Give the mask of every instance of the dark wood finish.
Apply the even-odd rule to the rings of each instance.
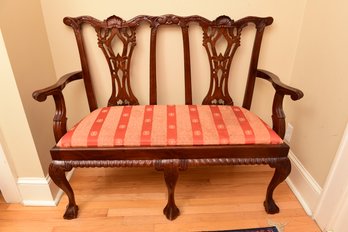
[[[286,156],[289,149],[289,146],[285,143],[277,145],[258,144],[256,145],[226,145],[222,146],[217,145],[195,146],[186,146],[144,147],[146,146],[132,147],[98,148],[66,148],[52,147],[51,152],[52,158],[55,160],[124,160],[130,159],[136,161],[136,160],[157,159],[171,159],[175,158],[182,159],[202,159],[225,158],[253,158],[282,157]]]
[[[139,103],[131,88],[130,82],[132,66],[131,62],[133,51],[136,45],[136,32],[139,24],[148,23],[151,29],[150,38],[150,68],[149,79],[150,85],[149,104],[157,104],[156,47],[157,34],[162,25],[180,26],[182,33],[184,54],[185,86],[185,104],[192,104],[191,61],[190,62],[189,25],[193,23],[198,24],[203,30],[203,46],[206,51],[210,67],[210,87],[201,104],[221,104],[234,105],[233,100],[229,94],[228,85],[231,65],[235,52],[241,44],[241,36],[243,29],[250,24],[254,24],[256,31],[243,104],[244,108],[250,110],[256,77],[269,81],[275,89],[272,110],[273,129],[283,139],[285,132],[285,115],[283,109],[283,97],[288,94],[294,101],[303,97],[303,93],[299,90],[283,84],[275,74],[257,68],[262,38],[265,28],[273,23],[273,18],[247,17],[235,21],[226,16],[220,16],[212,21],[200,16],[192,16],[184,17],[171,15],[155,16],[141,15],[127,21],[116,16],[112,16],[105,20],[101,21],[89,16],[73,17],[66,17],[63,22],[72,28],[75,34],[80,56],[82,71],[68,74],[59,79],[57,83],[47,88],[33,92],[33,97],[39,101],[43,101],[52,94],[56,106],[56,110],[53,122],[53,131],[57,142],[66,132],[66,113],[65,100],[62,91],[69,82],[83,79],[90,110],[95,110],[97,106],[89,69],[85,45],[83,41],[83,25],[90,25],[95,29],[97,36],[97,43],[104,55],[109,68],[112,86],[112,92],[107,105],[111,106],[124,105],[135,105]],[[168,192],[168,201],[163,211],[169,220],[173,220],[181,213],[175,203],[174,193],[180,170],[185,170],[189,167],[196,166],[237,165],[269,165],[275,169],[274,175],[268,187],[264,204],[266,212],[271,214],[279,212],[279,207],[274,203],[273,194],[276,187],[289,175],[291,168],[290,162],[287,157],[289,149],[287,143],[281,144],[235,145],[178,146],[153,147],[149,146],[131,147],[97,148],[62,148],[55,146],[50,151],[53,160],[49,168],[49,173],[53,181],[68,195],[69,203],[63,218],[69,219],[76,218],[78,210],[75,200],[73,191],[65,176],[65,172],[75,167],[152,167],[164,172],[164,177]],[[123,45],[120,52],[115,51],[112,44],[116,39]],[[218,51],[220,41],[225,41],[227,45],[222,51]]]
[[[283,157],[285,158],[280,159],[276,162],[272,164],[269,165],[274,168],[275,168],[275,172],[273,177],[267,189],[266,198],[264,202],[264,206],[267,213],[272,214],[278,213],[279,212],[279,208],[276,204],[273,198],[273,193],[275,189],[279,184],[285,180],[290,173],[291,169],[291,165],[290,161],[287,157]]]
[[[156,47],[157,31],[157,27],[151,26],[151,30],[150,47],[150,105],[156,105],[157,103],[157,96],[156,69],[157,71],[156,64]]]
[[[77,44],[79,52],[80,60],[82,68],[83,77],[85,89],[87,95],[87,99],[89,104],[90,111],[92,111],[98,108],[93,88],[89,69],[87,57],[85,49],[83,37],[81,29],[81,22],[78,21],[80,20],[71,20],[71,19],[67,17],[63,19],[65,24],[71,26],[74,31]]]
[[[67,195],[68,196],[69,202],[66,208],[66,211],[64,215],[64,219],[73,219],[77,217],[78,211],[78,207],[76,204],[73,190],[72,190],[71,186],[66,178],[65,173],[66,172],[71,170],[72,169],[72,165],[67,164],[63,165],[57,165],[54,161],[50,164],[49,169],[49,174],[55,184],[64,191]]]
[[[243,104],[243,108],[250,109],[252,101],[253,92],[254,92],[255,81],[259,56],[261,45],[263,35],[265,27],[273,23],[273,18],[268,17],[264,20],[258,24],[255,24],[256,28],[256,33],[254,41],[251,59],[249,68],[249,72],[246,86]]]
[[[158,171],[163,171],[164,173],[164,177],[166,184],[168,192],[168,200],[167,204],[163,210],[163,212],[167,218],[167,219],[172,220],[176,219],[179,216],[180,212],[178,208],[175,203],[174,194],[175,188],[179,175],[179,168],[186,169],[187,167],[186,163],[184,160],[174,159],[170,159],[166,160],[159,160],[159,162],[156,162],[155,166]]]
[[[260,78],[264,79],[272,83],[273,86],[275,90],[275,94],[273,99],[272,112],[273,130],[277,132],[278,135],[282,138],[284,138],[286,128],[285,121],[285,114],[283,110],[283,99],[285,95],[290,95],[292,100],[297,100],[302,99],[303,95],[302,91],[299,90],[288,86],[282,83],[281,82],[279,78],[274,74],[268,71],[264,70],[257,70],[256,75]]]
[[[53,120],[53,130],[56,142],[58,142],[63,135],[67,132],[66,123],[67,122],[66,113],[65,100],[62,91],[68,83],[76,80],[83,79],[82,72],[73,72],[65,75],[58,80],[56,84],[41,90],[38,90],[33,93],[33,98],[40,102],[42,102],[46,100],[48,96],[52,95],[54,99],[56,108],[55,114]]]
[[[184,62],[185,78],[185,104],[187,105],[191,105],[192,103],[192,89],[191,74],[191,70],[190,53],[189,38],[188,25],[186,25],[182,27],[183,42],[184,50],[184,58],[185,64]]]
[[[219,16],[214,22],[211,26],[202,27],[203,31],[203,45],[207,51],[210,67],[211,72],[210,87],[206,96],[203,101],[203,104],[211,105],[214,104],[229,105],[233,105],[233,102],[228,90],[228,83],[229,73],[233,57],[236,51],[240,44],[241,29],[245,26],[244,24],[235,26],[233,26],[233,21],[229,17],[225,16]],[[223,39],[226,39],[227,45],[223,53],[217,53],[217,43]]]

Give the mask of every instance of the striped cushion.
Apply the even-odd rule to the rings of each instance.
[[[63,136],[56,146],[61,147],[101,147],[134,146],[201,145],[238,144],[279,144],[283,142],[281,138],[267,125],[259,118],[249,111],[243,108],[235,106],[191,105],[140,105],[138,106],[117,106],[101,108],[96,110],[91,113]]]

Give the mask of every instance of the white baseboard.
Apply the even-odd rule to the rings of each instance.
[[[25,178],[21,177],[17,179],[17,185],[22,197],[22,204],[28,206],[54,206],[53,196],[49,185],[51,181],[50,177],[48,176],[45,178]]]
[[[322,188],[319,185],[309,173],[295,155],[290,151],[289,156],[292,165],[292,169],[290,174],[286,181],[293,192],[297,198],[308,215],[312,216],[317,206],[322,192]]]
[[[15,175],[16,175],[13,169],[11,169],[10,164],[9,164],[6,156],[5,155],[1,142],[0,143],[0,189],[5,201],[8,203],[20,203],[22,200],[20,193],[17,187]]]
[[[52,206],[56,206],[55,202],[51,200],[46,201],[42,200],[23,200],[22,203],[24,206],[46,206],[44,207]]]
[[[60,199],[63,194],[63,191],[57,187],[47,174],[46,178],[17,178],[17,185],[22,197],[22,204],[26,206],[56,206]],[[73,173],[73,170],[66,174],[69,181]]]
[[[331,166],[329,173],[326,179],[321,199],[316,210],[314,214],[314,218],[319,226],[323,231],[347,231],[346,224],[348,212],[348,180],[347,176],[348,156],[348,124],[347,124],[339,146],[334,159]]]

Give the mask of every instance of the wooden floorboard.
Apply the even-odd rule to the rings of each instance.
[[[311,232],[320,231],[314,221],[306,214],[286,183],[282,183],[276,190],[274,197],[281,210],[280,214],[272,215],[266,214],[262,205],[268,183],[273,174],[273,170],[267,166],[234,166],[230,167],[191,168],[186,171],[181,172],[176,189],[176,202],[181,211],[181,215],[175,221],[168,221],[162,213],[163,208],[166,203],[166,189],[163,178],[163,174],[150,168],[134,168],[76,169],[71,181],[80,210],[78,218],[73,220],[64,220],[62,217],[68,200],[65,194],[57,207],[25,207],[19,204],[6,204],[1,196],[0,201],[0,231],[99,231],[154,231],[158,232],[181,231],[198,231],[221,230],[261,227],[277,224],[286,232],[296,231]]]

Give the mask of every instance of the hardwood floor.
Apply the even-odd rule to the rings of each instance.
[[[181,215],[174,221],[168,221],[161,212],[166,202],[166,190],[162,172],[158,172],[150,168],[76,169],[71,181],[80,210],[78,218],[73,220],[64,220],[62,217],[67,201],[65,194],[57,207],[25,207],[19,204],[6,204],[1,196],[0,200],[0,231],[99,231],[154,231],[158,232],[183,231],[221,230],[268,226],[272,224],[278,224],[287,232],[295,231],[306,232],[320,231],[314,221],[306,214],[286,183],[282,183],[275,192],[274,198],[280,207],[281,213],[274,215],[269,215],[264,212],[262,203],[264,199],[266,188],[274,170],[266,166],[237,166],[229,167],[192,168],[180,173],[179,179],[176,189],[176,202],[181,211]]]

